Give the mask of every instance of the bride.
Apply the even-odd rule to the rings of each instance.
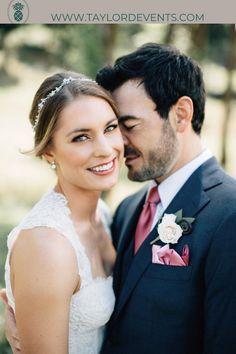
[[[8,238],[8,252],[5,276],[8,301],[14,312],[19,336],[22,354],[98,354],[102,343],[104,326],[109,319],[113,310],[115,300],[113,291],[111,274],[115,258],[115,252],[111,241],[109,229],[110,215],[108,208],[100,198],[101,192],[110,188],[116,183],[123,154],[123,143],[118,125],[116,108],[109,94],[93,81],[81,75],[70,72],[56,74],[46,79],[39,88],[33,101],[30,118],[35,134],[35,155],[45,159],[56,173],[57,177],[56,187],[42,197],[20,224],[12,230]]]

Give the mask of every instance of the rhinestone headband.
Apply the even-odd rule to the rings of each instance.
[[[68,78],[64,78],[60,86],[56,87],[54,90],[50,91],[48,95],[40,100],[40,101],[38,105],[38,111],[36,116],[35,117],[35,121],[33,126],[33,130],[35,131],[37,127],[39,121],[40,113],[47,100],[51,97],[58,93],[64,86],[69,84],[71,82],[77,80],[83,82],[88,82],[97,83],[96,81],[86,78],[76,78],[70,77]]]

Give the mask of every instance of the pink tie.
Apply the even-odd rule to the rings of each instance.
[[[157,188],[155,185],[150,191],[148,198],[143,207],[143,209],[140,215],[137,226],[135,236],[135,241],[134,254],[135,252],[135,255],[139,248],[150,232],[157,205],[160,201],[160,199]]]

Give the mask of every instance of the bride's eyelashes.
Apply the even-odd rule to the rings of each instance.
[[[86,134],[83,134],[75,136],[72,140],[72,142],[82,142],[87,140],[88,138],[89,140],[89,136],[85,135]]]
[[[80,134],[76,136],[72,139],[72,142],[83,142],[88,140],[89,138],[90,140],[90,136],[86,134]],[[105,128],[104,133],[109,133],[113,131],[118,128],[118,124],[112,124]]]
[[[110,132],[118,128],[118,124],[111,124],[113,125],[109,125],[105,130],[105,132]]]

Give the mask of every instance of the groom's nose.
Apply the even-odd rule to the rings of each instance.
[[[123,142],[125,146],[128,146],[129,145],[129,141],[127,137],[123,134],[122,133]]]
[[[121,129],[121,132],[123,140],[124,145],[127,146],[129,142],[127,137],[124,133],[124,131],[123,133]]]

